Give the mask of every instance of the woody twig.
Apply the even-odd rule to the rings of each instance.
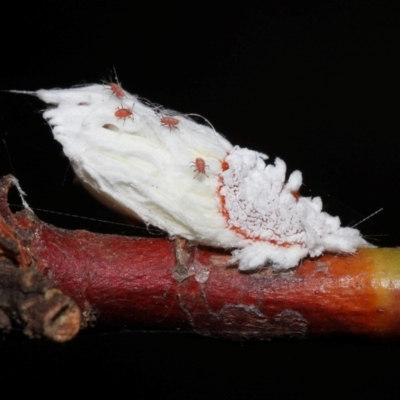
[[[228,264],[229,255],[213,249],[191,246],[187,243],[167,239],[135,238],[59,229],[42,222],[28,209],[15,214],[8,209],[7,194],[14,181],[14,177],[8,176],[0,181],[1,250],[4,268],[14,270],[14,276],[30,276],[24,280],[44,279],[75,301],[83,311],[84,321],[92,320],[154,328],[187,330],[211,336],[239,339],[268,339],[276,337],[307,337],[349,334],[375,338],[400,337],[400,251],[396,249],[363,249],[352,255],[329,254],[313,259],[305,259],[297,268],[285,273],[276,273],[267,268],[251,273],[243,273]],[[0,323],[4,329],[10,325],[8,321],[19,308],[14,305],[6,307],[1,303]],[[66,320],[78,320],[73,303],[64,303],[59,312],[66,312]],[[45,300],[48,290],[58,296],[63,296],[46,284],[39,291]],[[4,288],[4,280],[0,278],[2,298],[10,290]],[[20,286],[12,284],[15,293],[21,292]]]

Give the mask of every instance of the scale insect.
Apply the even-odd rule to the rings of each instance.
[[[114,82],[110,79],[111,80],[103,80],[104,88],[105,89],[111,92],[111,97],[117,98],[121,100],[125,98],[126,98],[126,94],[124,90],[122,88],[115,73],[115,76],[116,82]]]
[[[301,171],[295,171],[286,177],[286,165],[281,158],[269,163],[267,155],[232,144],[210,126],[200,124],[187,116],[172,117],[173,111],[167,110],[160,116],[162,108],[131,94],[119,87],[110,85],[113,95],[109,96],[102,85],[92,85],[67,89],[43,90],[24,93],[34,95],[53,107],[44,112],[44,117],[52,128],[54,138],[60,142],[80,182],[90,193],[115,210],[166,231],[172,238],[180,237],[197,244],[226,249],[232,252],[231,262],[243,271],[256,271],[266,266],[276,270],[285,270],[296,267],[303,258],[320,256],[323,252],[354,253],[359,247],[370,247],[357,229],[341,226],[339,218],[323,212],[322,199],[298,196],[302,181]],[[115,118],[132,121],[115,129]],[[201,174],[208,177],[200,185],[192,179]],[[179,129],[182,135],[170,135],[166,129]],[[207,161],[212,167],[212,174],[206,175]],[[197,154],[206,155],[206,159],[199,157],[195,158]],[[183,160],[191,160],[191,168]]]
[[[197,177],[200,174],[202,174],[208,177],[208,176],[205,171],[207,170],[205,169],[210,167],[205,163],[204,159],[197,157],[194,162],[193,160],[191,163],[192,164],[191,167],[194,168],[194,172],[198,172],[197,173],[193,178]]]
[[[114,113],[115,117],[116,117],[119,119],[123,119],[125,123],[125,119],[129,118],[133,119],[133,112],[131,109],[122,107],[118,107],[116,111]]]
[[[178,126],[180,122],[178,119],[170,116],[164,116],[160,117],[161,126],[163,126],[169,128],[170,130],[175,129],[179,130]]]
[[[113,94],[117,97],[121,99],[125,97],[126,96],[125,93],[119,84],[112,82],[110,84],[109,82],[109,87]]]
[[[122,99],[127,96],[126,95],[125,91],[123,90],[120,82],[119,82],[115,68],[113,68],[113,72],[114,78],[116,82],[113,81],[113,77],[112,79],[111,76],[109,81],[103,81],[104,84],[108,86],[109,90],[111,91],[114,96],[120,99]]]

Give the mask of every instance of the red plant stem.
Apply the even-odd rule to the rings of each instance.
[[[373,337],[387,337],[400,336],[400,252],[396,249],[364,249],[353,255],[336,255],[328,254],[318,258],[304,260],[296,270],[288,273],[273,273],[267,268],[253,274],[246,274],[226,265],[227,256],[213,249],[192,247],[189,260],[183,267],[209,272],[208,279],[202,283],[193,275],[179,282],[175,278],[177,261],[174,242],[167,239],[134,238],[91,233],[86,231],[68,231],[53,227],[40,221],[28,210],[13,215],[6,204],[6,193],[11,183],[3,180],[3,191],[0,195],[0,213],[14,234],[21,239],[25,250],[30,252],[42,273],[66,294],[70,296],[85,310],[90,310],[99,320],[150,327],[191,330],[204,334],[238,339],[247,338],[267,339],[273,337],[293,336],[297,337],[332,334],[355,334]]]

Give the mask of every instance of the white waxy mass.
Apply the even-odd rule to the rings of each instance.
[[[274,164],[266,164],[267,156],[258,152],[232,145],[211,127],[197,123],[188,117],[145,102],[115,86],[90,85],[70,89],[40,90],[34,93],[43,101],[53,106],[44,112],[44,117],[51,125],[55,139],[60,142],[77,176],[86,189],[111,208],[163,229],[173,237],[182,237],[199,244],[230,249],[241,270],[253,270],[267,265],[276,269],[287,269],[295,266],[306,256],[317,257],[325,251],[351,253],[368,244],[356,229],[341,227],[339,218],[323,212],[321,198],[298,197],[298,191],[302,183],[301,172],[295,171],[286,179],[286,164],[278,158]]]

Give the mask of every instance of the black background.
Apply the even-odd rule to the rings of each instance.
[[[1,36],[0,89],[36,90],[42,88],[65,87],[111,79],[114,66],[125,90],[185,113],[195,112],[204,116],[233,143],[285,159],[289,171],[300,169],[304,179],[303,196],[322,196],[326,211],[341,218],[343,225],[352,225],[382,207],[383,211],[358,227],[369,241],[380,246],[399,246],[398,207],[400,195],[396,185],[399,174],[399,83],[400,3],[387,1],[249,1],[234,5],[231,1],[209,6],[192,2],[182,6],[170,3],[143,2],[83,3],[72,1],[23,4],[17,1],[2,6],[0,30]],[[346,397],[370,397],[377,391],[385,399],[396,387],[400,349],[398,342],[368,342],[354,337],[303,342],[232,343],[185,334],[144,332],[116,329],[88,330],[71,343],[60,345],[12,337],[0,343],[0,379],[11,384],[11,377],[20,376],[32,383],[37,380],[37,391],[49,380],[71,388],[83,381],[89,389],[131,385],[127,395],[133,398],[281,398],[311,396],[323,398],[329,393]],[[50,130],[41,117],[42,103],[28,96],[0,93],[0,133],[7,146],[0,142],[0,174],[15,173],[28,196],[26,201],[34,208],[103,219],[114,219],[73,182],[73,175],[59,145],[53,140]],[[39,217],[58,226],[103,231],[119,230],[107,224],[38,211]]]

